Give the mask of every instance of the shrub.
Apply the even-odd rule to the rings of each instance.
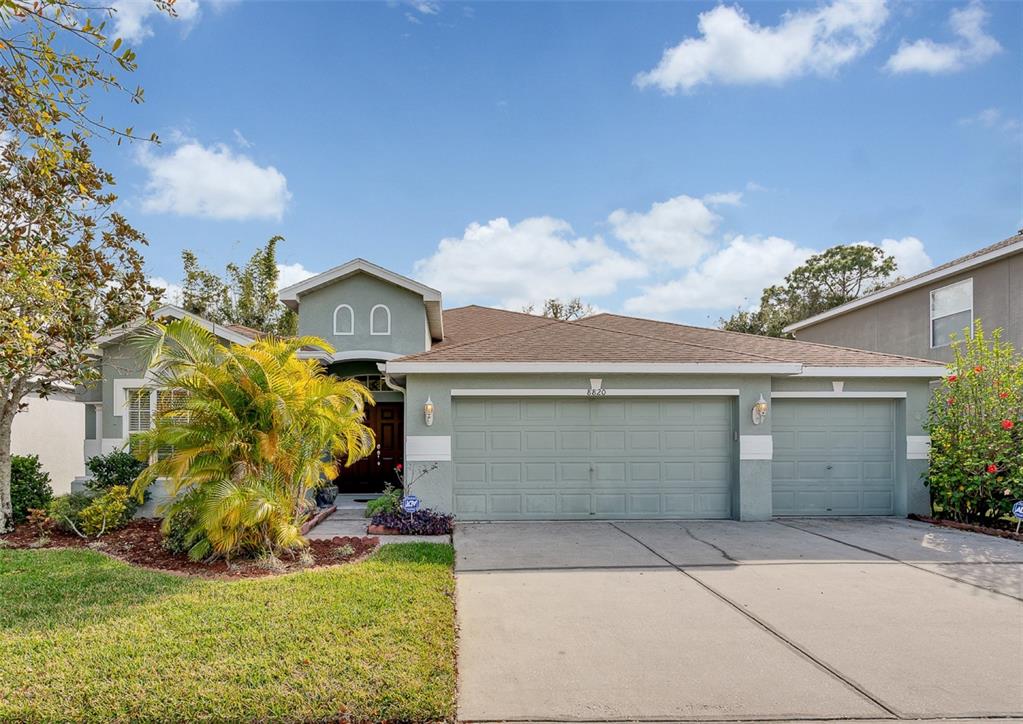
[[[936,512],[942,516],[968,522],[989,522],[1009,514],[1014,501],[1023,498],[1023,360],[1015,354],[1011,345],[1002,342],[999,329],[987,340],[978,320],[973,336],[962,342],[954,341],[955,358],[949,373],[934,394],[929,407],[928,427],[931,438],[930,464],[926,479]]]
[[[368,502],[366,506],[366,517],[372,517],[379,513],[398,512],[399,508],[399,504],[402,496],[402,491],[393,487],[388,484],[381,496]]]
[[[16,455],[11,458],[11,497],[13,509],[13,519],[16,524],[27,519],[30,509],[38,509],[45,508],[53,497],[49,474],[42,470],[39,460],[37,455],[24,456]]]
[[[138,459],[126,451],[114,451],[104,455],[98,455],[89,459],[85,466],[92,475],[86,484],[87,488],[101,494],[114,486],[121,486],[130,487],[138,476],[147,466],[145,462]]]
[[[91,500],[90,504],[79,513],[79,529],[82,534],[89,536],[98,537],[106,533],[124,526],[132,517],[132,507],[129,497],[129,489],[124,486],[113,486],[105,493]]]
[[[437,535],[448,534],[452,532],[452,516],[434,511],[430,509],[423,509],[411,515],[401,512],[388,512],[375,514],[372,519],[372,524],[394,529],[405,535]]]
[[[80,513],[92,503],[92,497],[85,493],[77,492],[60,496],[52,499],[47,507],[47,516],[52,525],[60,530],[70,533],[77,533],[80,529]]]
[[[161,526],[163,537],[162,544],[165,550],[178,555],[190,554],[197,543],[206,543],[200,547],[204,552],[209,546],[202,532],[202,528],[199,524],[198,502],[196,493],[189,491],[183,495],[170,506]]]

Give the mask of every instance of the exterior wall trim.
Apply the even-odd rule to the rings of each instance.
[[[803,365],[798,363],[660,363],[584,362],[421,362],[413,360],[405,361],[398,360],[387,364],[388,374],[429,373],[481,373],[490,374],[513,373],[602,373],[717,374],[760,374],[799,375],[803,370]],[[882,372],[872,376],[885,376]]]
[[[827,377],[835,379],[854,377],[902,377],[929,378],[936,379],[945,375],[947,368],[943,365],[935,365],[933,366],[896,367],[823,367],[807,366],[795,376],[806,377]]]
[[[854,310],[909,291],[997,260],[1023,251],[1023,240],[970,259],[955,265],[928,273],[916,278],[846,303],[827,311],[784,327],[784,332],[791,333]]]
[[[930,455],[930,450],[931,440],[929,435],[923,435],[921,436],[907,436],[906,456],[908,460],[928,460]]]
[[[766,434],[759,434],[755,435],[740,435],[740,460],[773,460],[773,439],[772,435]]]
[[[389,336],[391,333],[391,313],[389,307],[383,304],[375,304],[370,311],[370,336]],[[374,326],[375,318],[378,310],[383,310],[385,314],[386,324],[386,331],[375,331]]]
[[[333,313],[333,334],[336,336],[354,336],[355,332],[355,317],[353,308],[349,304],[342,303],[337,306]],[[349,331],[342,331],[339,327],[339,313],[343,310],[347,311],[349,326]]]
[[[592,393],[588,388],[456,388],[451,390],[451,397],[586,397]],[[667,388],[657,389],[623,388],[621,389],[605,389],[602,397],[642,397],[653,396],[658,397],[739,396],[739,389],[699,389]]]
[[[827,391],[777,391],[771,393],[772,399],[810,399],[814,398],[837,399],[861,399],[865,398],[884,399],[906,399],[908,394],[904,391],[845,391],[841,392]]]
[[[444,462],[451,461],[451,437],[446,435],[408,435],[405,442],[405,460],[411,462],[427,461],[432,462]]]

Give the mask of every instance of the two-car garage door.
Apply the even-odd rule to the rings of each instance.
[[[731,518],[737,465],[733,399],[708,397],[564,398],[532,397],[459,397],[454,400],[453,462],[455,512],[462,520],[674,518]],[[890,399],[772,399],[770,412],[773,432],[772,493],[774,515],[892,515],[896,507],[895,408]]]
[[[735,474],[733,403],[729,398],[615,397],[602,398],[506,397],[459,397],[454,400],[453,460],[455,513],[462,519],[728,518],[732,512],[733,481]]]

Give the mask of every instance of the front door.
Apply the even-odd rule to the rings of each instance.
[[[348,467],[342,467],[339,475],[335,482],[342,493],[381,492],[387,482],[397,485],[395,467],[403,462],[403,402],[381,402],[366,409],[365,424],[373,430],[376,438],[376,447],[370,455]]]

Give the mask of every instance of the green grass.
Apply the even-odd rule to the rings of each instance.
[[[345,714],[355,719],[419,721],[454,718],[455,634],[451,546],[435,544],[388,545],[365,562],[271,578],[224,582],[184,578],[135,568],[90,551],[0,550],[0,721],[219,720],[328,720]]]

